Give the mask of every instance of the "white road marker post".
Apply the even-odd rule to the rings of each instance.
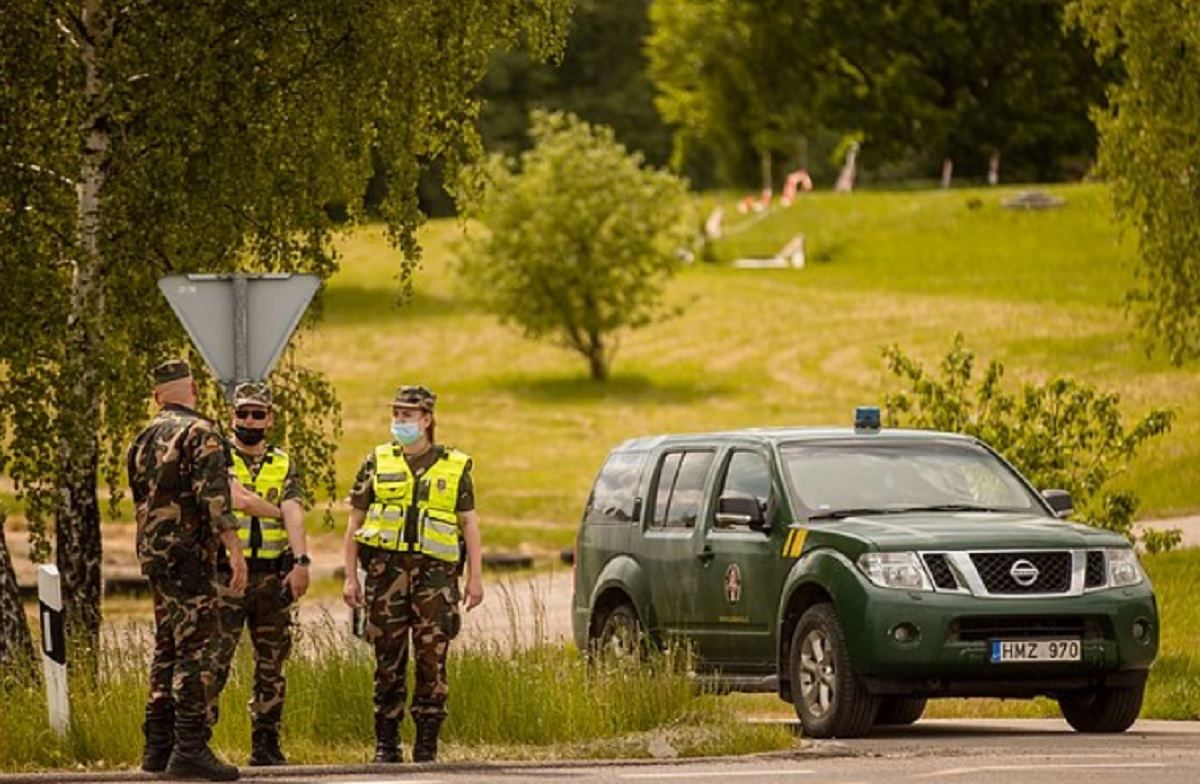
[[[70,717],[66,657],[66,648],[60,576],[57,567],[53,565],[39,565],[38,572],[39,612],[41,629],[43,673],[46,686],[49,723],[51,728],[61,737],[66,735]]]

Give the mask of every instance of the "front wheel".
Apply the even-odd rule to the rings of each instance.
[[[793,633],[789,655],[789,668],[794,705],[805,736],[814,738],[849,737],[862,736],[870,730],[879,709],[880,699],[870,694],[852,667],[845,638],[833,604],[823,603],[809,608],[802,616]]]
[[[1058,698],[1059,706],[1064,717],[1074,730],[1086,733],[1120,733],[1128,729],[1136,720],[1140,712],[1145,688],[1144,683],[1134,686],[1111,686],[1065,693]]]
[[[879,725],[904,726],[913,724],[922,716],[927,704],[927,700],[923,698],[899,697],[892,696],[882,699],[875,723]]]

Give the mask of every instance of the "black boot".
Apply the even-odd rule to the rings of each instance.
[[[278,730],[262,728],[252,730],[252,751],[249,761],[249,766],[271,766],[286,765],[287,761],[280,748]]]
[[[174,744],[174,707],[172,699],[168,697],[157,699],[146,705],[143,728],[145,739],[145,746],[141,767],[144,772],[159,773],[166,769]]]
[[[442,719],[421,717],[416,719],[416,736],[413,748],[413,762],[436,762],[438,737]]]
[[[400,721],[396,719],[388,719],[376,715],[375,720],[375,728],[376,742],[374,763],[399,763],[404,761],[398,745],[398,738]]]
[[[176,744],[166,769],[166,777],[177,779],[202,779],[212,781],[236,781],[240,775],[237,767],[223,762],[212,752],[208,745],[209,729],[204,716],[190,714],[185,716],[177,716],[175,724]]]

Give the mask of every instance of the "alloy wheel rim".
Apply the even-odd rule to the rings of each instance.
[[[801,696],[810,713],[817,718],[823,717],[830,711],[836,699],[836,668],[834,663],[832,645],[828,636],[823,630],[813,629],[802,639],[800,652],[799,675]]]

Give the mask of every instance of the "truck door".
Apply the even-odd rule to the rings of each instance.
[[[712,501],[706,515],[700,554],[700,586],[690,626],[701,656],[709,665],[736,664],[739,671],[760,669],[773,672],[775,665],[772,629],[777,599],[778,560],[771,537],[771,519],[778,505],[773,488],[772,472],[766,454],[755,449],[737,447],[726,453],[721,462]],[[765,526],[757,527],[743,520],[717,514],[719,498],[737,495],[754,498],[762,511]]]
[[[642,561],[648,573],[652,602],[660,631],[666,638],[685,633],[687,619],[692,615],[699,578],[695,553],[700,519],[705,507],[705,490],[715,457],[715,449],[680,448],[664,451],[659,458],[650,490],[641,550]]]

